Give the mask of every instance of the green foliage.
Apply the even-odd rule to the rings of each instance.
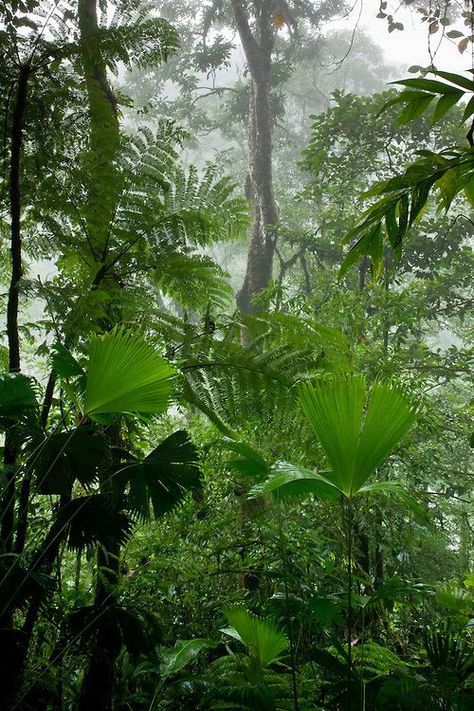
[[[163,647],[160,651],[162,660],[161,667],[161,673],[164,680],[178,673],[198,656],[202,652],[212,647],[213,643],[209,640],[205,639],[193,639],[189,640],[177,640],[173,648],[169,649]]]
[[[282,3],[290,15],[282,32],[272,25],[273,5],[266,2],[275,48],[270,75],[277,201],[281,220],[274,233],[278,253],[274,279],[258,304],[269,312],[233,315],[231,281],[250,219],[248,202],[237,194],[244,162],[236,158],[248,109],[248,82],[244,71],[225,110],[216,104],[224,90],[215,71],[235,58],[225,27],[232,17],[230,3],[194,4],[190,23],[189,3],[167,3],[167,15],[181,20],[179,33],[152,7],[123,0],[97,6],[98,26],[70,3],[3,2],[0,38],[0,81],[5,167],[0,183],[2,266],[8,284],[12,186],[8,168],[17,124],[14,107],[20,69],[31,61],[20,158],[22,257],[19,326],[24,372],[0,378],[0,425],[6,434],[1,475],[0,643],[9,653],[0,668],[6,706],[26,708],[105,708],[165,711],[178,708],[315,709],[369,708],[466,710],[472,707],[472,553],[468,456],[473,415],[467,381],[471,371],[472,251],[469,219],[447,220],[442,211],[472,198],[472,148],[458,148],[457,122],[472,119],[473,100],[460,109],[461,97],[472,90],[472,79],[442,72],[404,81],[405,91],[374,96],[332,95],[333,79],[313,74],[332,52],[345,53],[345,38],[323,39],[309,31],[341,3]],[[380,182],[367,196],[373,203],[349,235],[356,242],[341,264],[346,280],[335,283],[343,252],[341,238],[358,214],[356,196],[373,177]],[[315,118],[304,164],[310,175],[306,190],[290,164],[306,141],[306,113],[331,106]],[[138,110],[118,86],[125,66],[154,100]],[[353,72],[363,59],[359,38],[353,38],[350,66],[342,67],[347,88],[362,90]],[[182,91],[175,101],[190,135],[171,118],[177,115],[158,94],[174,80]],[[198,104],[199,72],[208,74],[210,116]],[[367,73],[379,87],[382,59],[375,49]],[[196,30],[202,14],[222,24],[206,37]],[[422,418],[407,391],[425,391]],[[197,137],[222,125],[224,143]],[[401,101],[413,123],[393,125]],[[182,148],[195,153],[200,169],[183,164]],[[367,284],[365,254],[372,259],[373,275],[384,279]],[[438,190],[440,210],[435,214],[427,199]],[[166,119],[156,117],[156,107],[166,106]],[[207,146],[218,154],[209,166]],[[358,281],[347,269],[359,264]],[[231,627],[222,630],[222,609]]]
[[[382,240],[385,233],[389,244],[396,254],[400,256],[401,248],[410,230],[420,219],[425,209],[428,199],[435,189],[439,192],[439,209],[448,210],[456,196],[463,191],[470,201],[470,186],[474,179],[473,166],[472,135],[468,133],[469,149],[452,145],[441,151],[418,150],[419,158],[412,162],[402,174],[385,181],[380,182],[363,194],[363,198],[376,198],[361,216],[354,227],[348,231],[346,238],[352,245],[341,266],[341,277],[364,255],[371,257],[374,276],[380,275],[383,265],[383,253]],[[469,78],[454,73],[434,71],[433,73],[447,81],[443,82],[424,78],[408,79],[396,82],[408,87],[384,106],[382,110],[400,102],[407,104],[399,119],[401,124],[413,121],[425,112],[437,95],[442,94],[433,112],[433,123],[439,122],[467,93],[473,94],[474,82]],[[462,122],[470,119],[474,111],[474,97],[471,96],[462,116]]]
[[[34,387],[31,379],[21,374],[5,374],[0,377],[0,422],[12,417],[18,417],[22,412],[36,408],[38,404]]]
[[[269,478],[253,487],[251,491],[251,496],[258,496],[274,492],[279,496],[284,498],[290,496],[299,496],[307,494],[311,494],[324,499],[333,500],[340,495],[340,490],[338,486],[330,480],[331,472],[326,472],[327,477],[303,467],[294,465],[287,462],[277,462],[269,471]]]
[[[389,104],[406,103],[405,108],[399,118],[399,123],[405,123],[413,120],[423,113],[430,105],[437,95],[441,95],[437,102],[433,115],[433,123],[438,121],[458,102],[468,94],[472,94],[474,90],[474,82],[466,76],[436,70],[432,72],[435,76],[447,81],[432,80],[424,77],[401,80],[396,83],[408,88],[401,92],[399,96]],[[464,121],[468,120],[474,112],[474,101],[471,96],[468,104],[465,108],[462,119]]]
[[[90,342],[83,410],[86,416],[124,412],[157,413],[163,412],[168,406],[171,389],[171,379],[175,373],[172,367],[156,353],[155,349],[141,336],[122,329],[117,329],[112,332],[92,337]]]
[[[399,388],[387,383],[378,382],[373,385],[368,395],[364,377],[353,376],[343,379],[303,385],[300,392],[301,405],[331,464],[333,474],[340,489],[347,497],[351,497],[360,491],[368,478],[400,442],[415,422],[417,415],[416,408]]]
[[[74,482],[78,481],[84,488],[88,489],[98,481],[99,471],[106,465],[110,455],[106,440],[101,431],[88,425],[82,425],[73,430],[53,433],[43,439],[33,439],[31,443],[31,452],[30,456],[31,466],[35,476],[37,489],[41,494],[62,495],[69,496]]]
[[[236,639],[247,647],[247,652],[256,662],[260,668],[270,665],[279,659],[283,651],[287,649],[288,642],[284,634],[278,631],[274,625],[265,620],[261,620],[249,613],[242,606],[235,606],[225,610],[225,616],[232,627],[221,630],[226,634]]]
[[[142,519],[146,520],[150,518],[150,502],[156,518],[163,515],[175,507],[189,491],[196,491],[201,485],[201,471],[199,467],[199,456],[197,448],[191,441],[187,432],[183,430],[178,430],[164,440],[140,462],[130,464],[114,474],[114,486],[123,491],[128,485],[127,507]]]

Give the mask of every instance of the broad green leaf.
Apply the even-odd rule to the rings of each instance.
[[[371,268],[372,278],[375,282],[380,276],[383,269],[383,244],[381,223],[377,222],[374,227],[363,234],[349,250],[342,261],[339,272],[339,278],[343,277],[350,267],[358,263],[363,256],[369,256],[371,259]]]
[[[396,603],[400,604],[402,602],[408,603],[412,596],[426,594],[427,591],[425,585],[415,584],[411,584],[397,576],[394,576],[384,581],[366,601],[364,605],[366,609],[383,605],[392,605]]]
[[[387,383],[376,383],[368,394],[365,380],[361,375],[316,382],[313,386],[305,383],[300,390],[300,403],[331,464],[334,476],[344,494],[350,497],[358,492],[372,473],[392,452],[415,422],[417,415],[416,407],[400,389]]]
[[[249,497],[255,497],[272,493],[281,497],[285,497],[307,495],[311,494],[326,499],[333,500],[339,497],[342,493],[338,486],[327,477],[312,471],[304,467],[285,462],[277,462],[271,469],[269,478],[253,487],[250,492]],[[326,475],[331,475],[327,471]]]
[[[464,121],[466,121],[471,117],[474,112],[474,96],[472,97],[471,97],[465,108],[462,119]]]
[[[408,79],[392,82],[393,83],[424,91],[444,94],[457,93],[463,94],[463,92],[459,92],[459,89],[451,85],[434,80],[422,78],[411,78]]]
[[[52,346],[53,353],[51,360],[53,368],[58,375],[63,378],[82,376],[84,375],[84,370],[67,348],[59,343]]]
[[[223,629],[224,633],[236,639],[246,646],[248,654],[256,660],[260,666],[264,667],[278,660],[283,652],[288,648],[288,641],[285,635],[271,622],[257,617],[247,611],[244,607],[236,605],[228,608],[223,612],[232,627]]]
[[[467,588],[474,587],[474,572],[472,573],[470,573],[463,581],[464,586]]]
[[[464,186],[464,193],[469,202],[472,208],[473,206],[474,208],[474,177],[473,175]]]
[[[198,656],[201,652],[214,646],[214,643],[210,640],[202,638],[196,638],[189,640],[177,640],[173,648],[160,648],[160,654],[162,659],[161,668],[162,679],[166,679],[180,671]]]
[[[268,476],[270,471],[269,465],[259,451],[251,446],[247,443],[233,440],[229,438],[224,438],[221,442],[222,448],[233,452],[239,456],[232,459],[228,462],[229,467],[239,474],[253,480],[260,480]]]
[[[83,411],[86,416],[92,417],[102,414],[127,413],[161,413],[167,409],[171,392],[171,381],[176,372],[142,336],[123,329],[116,329],[111,332],[91,337]]]
[[[450,109],[454,105],[462,98],[464,92],[456,91],[445,95],[440,98],[436,105],[433,115],[433,124],[440,120]]]
[[[398,123],[402,125],[414,120],[420,116],[425,112],[436,95],[428,94],[426,95],[422,95],[416,100],[411,100],[406,106],[398,118]]]
[[[435,75],[447,80],[460,87],[469,91],[474,92],[474,81],[468,78],[458,74],[449,72],[436,70]]]
[[[406,491],[400,483],[392,481],[379,481],[364,485],[358,490],[357,494],[365,493],[379,493],[385,495],[394,496],[402,502],[406,508],[411,510],[420,523],[429,524],[430,520],[427,510],[412,496]]]
[[[327,456],[339,486],[346,496],[351,496],[354,475],[355,461],[362,422],[366,390],[365,379],[361,376],[351,376],[309,384],[302,384],[300,391],[300,404]]]

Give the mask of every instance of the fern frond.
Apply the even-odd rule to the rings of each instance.
[[[162,249],[158,255],[155,263],[154,280],[164,296],[170,296],[178,302],[181,306],[195,310],[205,309],[212,304],[220,310],[224,310],[229,307],[232,297],[232,290],[228,281],[228,277],[213,260],[206,256]]]

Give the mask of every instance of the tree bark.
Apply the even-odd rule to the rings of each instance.
[[[90,144],[91,180],[89,185],[87,227],[93,256],[100,266],[93,284],[100,283],[104,277],[111,227],[114,219],[119,193],[119,175],[115,163],[120,147],[120,133],[116,99],[108,81],[106,67],[102,54],[98,31],[97,0],[79,0],[78,12],[84,74],[88,94],[90,121]],[[99,630],[83,680],[80,693],[79,708],[89,711],[108,711],[112,709],[115,665],[115,657],[109,650],[109,646]],[[112,606],[116,601],[115,589],[119,580],[119,544],[111,543],[106,550],[97,547],[97,573],[95,597],[95,605],[102,608]],[[109,493],[110,486],[109,482],[111,471],[106,470],[101,478],[101,493]],[[117,425],[108,430],[112,440],[120,442],[120,433]]]
[[[120,134],[116,99],[108,81],[106,65],[101,51],[97,10],[97,0],[78,0],[78,17],[81,42],[81,52],[84,76],[88,98],[88,108],[90,121],[89,172],[88,196],[86,220],[89,241],[93,258],[101,265],[105,263],[109,241],[110,230],[115,214],[119,191],[118,180],[118,173],[115,162],[120,148]]]
[[[248,141],[249,153],[249,189],[253,210],[253,216],[245,277],[241,288],[237,295],[237,304],[242,312],[247,313],[259,310],[258,306],[253,303],[256,296],[269,285],[272,275],[272,270],[275,247],[275,228],[278,218],[273,189],[272,162],[273,124],[270,106],[270,86],[272,53],[274,46],[274,29],[272,24],[274,4],[271,0],[254,1],[255,15],[255,28],[253,33],[244,6],[240,0],[231,0],[236,25],[245,53],[251,79],[250,84]]]

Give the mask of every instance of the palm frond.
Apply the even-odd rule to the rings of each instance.
[[[337,485],[329,478],[331,473],[325,472],[325,476],[304,467],[285,462],[278,462],[270,468],[270,475],[266,480],[255,485],[250,492],[250,496],[254,497],[272,493],[284,498],[292,496],[299,496],[311,494],[321,498],[332,500],[340,496],[341,491]]]
[[[99,336],[93,336],[90,342],[83,410],[85,415],[93,417],[100,414],[111,413],[159,413],[167,410],[172,386],[171,381],[176,372],[140,334],[134,334],[123,329],[114,329],[113,331]]]
[[[283,651],[288,648],[288,641],[285,635],[277,629],[272,622],[257,617],[248,612],[244,607],[238,605],[227,608],[224,613],[228,621],[232,626],[223,630],[228,635],[236,639],[247,647],[248,653],[255,658],[262,667],[269,665],[279,659]]]
[[[388,383],[376,382],[371,389],[364,422],[360,436],[354,472],[355,474],[354,487],[358,489],[363,485],[368,473],[373,472],[401,441],[414,424],[417,418],[417,410],[414,404],[401,389]]]
[[[327,456],[342,491],[349,497],[357,493],[382,461],[388,457],[413,425],[417,417],[416,405],[398,388],[388,383],[375,383],[368,396],[365,378],[360,375],[317,382],[316,384],[302,384],[300,391],[300,403]],[[367,400],[366,412],[363,408]]]
[[[114,479],[119,480],[123,488],[128,485],[127,508],[144,520],[150,519],[150,502],[156,519],[171,510],[179,504],[188,492],[198,489],[202,485],[201,478],[202,474],[199,464],[199,453],[186,431],[180,429],[165,439],[141,462],[123,468],[115,475]]]
[[[362,424],[366,390],[365,379],[361,376],[350,377],[311,384],[302,384],[300,391],[300,401],[302,408],[321,444],[327,456],[341,489],[349,496],[352,492],[356,456]]]

